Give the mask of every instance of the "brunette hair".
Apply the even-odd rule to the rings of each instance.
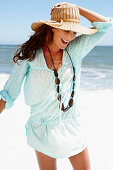
[[[52,27],[48,25],[44,24],[45,25],[40,26],[34,34],[30,36],[29,40],[28,40],[22,44],[21,45],[17,45],[16,48],[18,47],[20,48],[15,50],[17,51],[14,53],[13,61],[16,63],[19,59],[20,60],[28,59],[28,61],[32,61],[35,57],[37,50],[44,45],[45,45],[51,42],[53,38],[53,36]]]

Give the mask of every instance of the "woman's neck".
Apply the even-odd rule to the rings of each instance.
[[[51,51],[50,48],[48,49],[47,45],[44,45],[43,48],[43,52],[45,57],[45,52],[47,57],[49,54],[49,57],[51,52],[52,57],[56,60],[62,59],[61,58],[63,54],[63,50],[61,49],[58,50],[60,51]],[[50,51],[49,52],[49,50],[50,50]]]
[[[60,48],[59,48],[54,44],[49,44],[46,46],[46,50],[48,51],[51,50],[49,51],[53,54],[56,54],[62,51]],[[48,47],[47,48],[47,46],[48,46]],[[49,46],[49,49],[48,48]]]

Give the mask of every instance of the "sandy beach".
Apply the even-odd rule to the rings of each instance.
[[[113,135],[112,131],[113,127],[113,90],[105,90],[89,91],[80,89],[79,94],[79,106],[80,110],[81,118],[84,124],[84,129],[86,130],[88,146],[90,157],[91,162],[92,170],[113,170],[112,156],[113,150]],[[10,109],[4,110],[0,116],[0,170],[37,170],[39,169],[34,151],[31,147],[27,145],[27,141],[25,131],[25,125],[29,117],[30,107],[25,105],[23,93],[23,85],[22,88],[21,93],[15,102],[15,105]],[[72,166],[67,158],[63,158],[61,159],[57,159],[57,164],[58,170],[72,170]],[[5,83],[9,75],[4,74],[0,74],[0,90],[2,90]]]

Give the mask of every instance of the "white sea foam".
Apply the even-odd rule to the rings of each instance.
[[[82,69],[83,74],[85,71],[85,73],[89,78],[91,76],[92,79],[98,79],[106,77],[106,75],[105,74],[100,72],[101,70],[104,71],[101,69],[102,70],[98,69],[89,68],[86,68]]]
[[[104,89],[112,89],[113,91],[113,69],[99,68],[82,68],[81,71],[82,71],[81,74],[81,88],[84,89],[94,90],[97,89],[97,90]]]
[[[9,74],[0,74],[0,78],[4,78],[4,79],[9,77]]]

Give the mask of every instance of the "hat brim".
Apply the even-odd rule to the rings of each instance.
[[[86,34],[88,35],[96,33],[98,30],[98,29],[94,27],[90,28],[85,27],[81,25],[79,24],[81,23],[71,22],[61,22],[61,23],[54,21],[44,21],[40,20],[40,21],[32,23],[31,25],[31,29],[34,31],[37,31],[38,28],[43,25],[46,24],[52,27],[61,29],[66,30],[74,31],[81,34]]]

